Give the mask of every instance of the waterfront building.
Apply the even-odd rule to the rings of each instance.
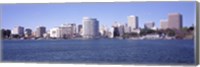
[[[160,29],[167,29],[168,27],[168,20],[160,20]]]
[[[50,37],[55,38],[71,38],[75,37],[76,31],[76,25],[72,23],[68,23],[70,24],[63,24],[57,27],[50,29]]]
[[[83,27],[80,23],[80,25],[78,25],[78,34],[81,35],[82,35],[82,31]]]
[[[118,22],[115,21],[113,25],[112,24],[113,30],[113,37],[115,37],[122,36],[124,33],[124,25],[122,25]]]
[[[61,31],[61,36],[62,38],[66,38],[67,37],[68,38],[75,37],[76,31],[76,24],[72,23],[68,23],[70,24],[62,24],[59,28]]]
[[[76,34],[76,24],[75,23],[68,23],[66,26],[63,26],[63,27],[68,27],[70,30],[68,32],[71,32],[72,35],[75,35]],[[62,26],[61,26],[62,27]]]
[[[114,27],[111,27],[110,29],[110,33],[109,38],[114,38]]]
[[[129,24],[125,24],[124,27],[124,33],[130,33],[131,32],[131,28],[127,25]]]
[[[151,28],[155,27],[155,23],[152,21],[150,21],[144,24],[144,28],[149,29],[153,29]]]
[[[182,27],[182,15],[178,13],[169,13],[168,16],[168,28],[173,29],[181,29]]]
[[[104,25],[102,25],[101,24],[100,29],[99,31],[101,36],[105,36],[106,34],[106,30]]]
[[[25,30],[25,37],[30,37],[32,34],[32,30],[28,28],[26,29]]]
[[[20,26],[16,26],[12,31],[12,34],[16,35],[20,35],[18,36],[22,37],[24,36],[24,27]]]
[[[55,27],[55,28],[50,29],[50,37],[55,38],[60,38],[61,37],[60,32],[60,31],[59,27]]]
[[[162,38],[158,35],[160,34],[147,34],[147,35],[140,37],[143,39],[160,39]]]
[[[140,29],[134,29],[132,32],[139,34],[141,31]]]
[[[11,30],[9,29],[1,29],[1,37],[4,38],[10,38],[11,36]]]
[[[122,36],[124,33],[124,25],[120,25],[118,28],[119,32],[119,36]]]
[[[119,27],[113,27],[113,37],[119,37],[120,36]]]
[[[47,32],[43,34],[44,38],[48,38],[46,39],[50,38],[50,34],[51,33]]]
[[[82,21],[83,23],[83,37],[86,38],[98,38],[100,34],[99,31],[99,21],[95,18],[84,17]]]
[[[101,26],[99,31],[102,37],[109,37],[110,35],[110,33],[109,28],[103,25]]]
[[[46,33],[46,27],[42,26],[38,26],[40,27],[37,27],[35,33],[35,37],[43,37],[43,34]]]
[[[136,16],[130,15],[132,16],[128,16],[128,27],[132,28],[131,29],[131,31],[135,29],[138,29],[138,17]]]

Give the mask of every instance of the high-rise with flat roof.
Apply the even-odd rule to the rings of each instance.
[[[42,26],[40,26],[36,28],[35,35],[37,37],[43,37],[43,34],[46,33],[46,27]]]
[[[132,28],[131,29],[131,31],[138,28],[138,17],[136,16],[130,15],[132,16],[128,16],[128,27]]]
[[[181,29],[182,27],[182,15],[179,13],[169,13],[168,16],[168,28],[173,29]]]
[[[83,37],[86,38],[95,38],[99,37],[100,33],[99,32],[99,21],[95,18],[84,17],[82,21],[83,23]]]
[[[20,26],[17,26],[12,30],[12,34],[19,35],[20,36],[24,36],[24,27]]]
[[[82,32],[82,25],[80,25],[82,24],[78,25],[78,34],[80,34],[81,36]]]

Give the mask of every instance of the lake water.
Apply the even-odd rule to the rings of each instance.
[[[3,40],[2,43],[2,61],[5,62],[42,62],[69,63],[93,63],[102,64],[100,63],[107,64],[193,64],[195,63],[194,56],[194,40],[128,40],[106,39],[100,39],[98,40]]]

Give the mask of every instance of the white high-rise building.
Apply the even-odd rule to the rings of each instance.
[[[74,37],[74,34],[76,34],[76,25],[74,24],[62,24],[61,26],[50,29],[50,37],[57,38],[70,38]]]
[[[60,38],[61,37],[60,32],[60,31],[59,27],[55,27],[55,28],[50,29],[50,37],[55,38]]]
[[[131,29],[131,31],[135,29],[138,29],[138,17],[136,16],[130,15],[132,16],[128,16],[128,27],[132,28]]]
[[[83,37],[86,38],[95,38],[99,37],[99,33],[100,35],[99,30],[99,21],[95,18],[84,17],[82,21],[83,23]]]
[[[12,34],[19,35],[20,36],[24,36],[24,27],[20,26],[17,26],[12,30]]]

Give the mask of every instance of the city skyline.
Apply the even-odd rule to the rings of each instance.
[[[195,15],[196,11],[194,6],[196,6],[195,2],[172,2],[168,3],[162,2],[151,2],[149,3],[94,3],[96,4],[90,3],[86,3],[72,4],[68,3],[64,4],[24,4],[3,5],[2,8],[2,28],[11,29],[12,29],[16,26],[22,26],[26,28],[30,28],[33,30],[35,30],[37,26],[45,26],[49,31],[49,29],[60,25],[61,24],[73,23],[78,24],[76,25],[82,24],[82,17],[86,16],[91,17],[97,18],[99,20],[100,26],[103,25],[109,27],[111,27],[114,22],[116,21],[122,24],[128,23],[128,21],[127,17],[131,15],[137,16],[138,17],[139,25],[140,28],[144,28],[144,24],[148,21],[154,21],[156,27],[160,28],[160,20],[163,19],[167,19],[168,15],[168,13],[175,13],[173,12],[179,13],[183,15],[183,27],[186,26],[192,26],[193,23],[194,25],[196,21]],[[76,10],[84,10],[80,13]],[[156,10],[149,10],[150,8],[153,9],[158,9]],[[144,13],[144,11],[147,11],[148,9],[149,11]],[[171,7],[172,8],[167,8],[167,7]],[[109,9],[110,10],[105,10],[105,9]],[[43,7],[38,7],[41,6]],[[54,8],[56,9],[51,9]],[[113,11],[115,12],[110,12]],[[121,14],[118,13],[120,12]]]

